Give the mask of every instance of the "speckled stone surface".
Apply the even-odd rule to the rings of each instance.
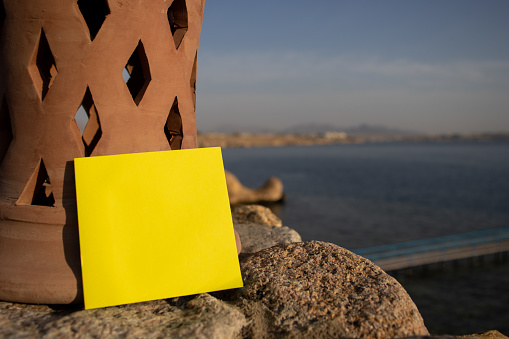
[[[282,226],[282,222],[280,218],[275,215],[270,209],[264,206],[258,205],[242,205],[244,206],[239,206],[232,209],[232,218],[234,223],[253,223],[266,225],[271,226]]]
[[[241,240],[242,248],[241,253],[253,253],[276,245],[289,243],[300,242],[302,237],[294,230],[286,226],[280,227],[269,226],[258,224],[234,224],[234,228],[239,234]]]
[[[244,336],[253,337],[277,336],[314,338],[331,337],[366,338],[385,338],[429,335],[424,322],[416,306],[401,285],[377,266],[366,259],[336,245],[317,241],[311,241],[276,246],[249,256],[241,261],[241,268],[245,286],[236,293],[236,304],[241,307],[251,322],[244,330]]]
[[[461,336],[457,337],[459,338],[472,339],[507,339],[509,338],[496,330],[492,330],[488,331],[479,333]]]
[[[67,308],[60,308],[54,309],[44,305],[32,305],[0,302],[0,338],[171,338],[175,337],[196,338],[237,338],[247,321],[240,311],[234,307],[207,294],[202,294],[194,297],[166,299],[91,310],[75,310]]]

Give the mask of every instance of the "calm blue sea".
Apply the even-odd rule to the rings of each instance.
[[[225,168],[237,176],[245,186],[260,187],[269,176],[277,176],[284,182],[286,198],[283,204],[276,204],[270,207],[283,219],[283,224],[298,231],[304,240],[321,240],[331,242],[349,249],[486,229],[509,226],[509,142],[432,142],[426,143],[389,143],[259,148],[244,148],[222,149]]]

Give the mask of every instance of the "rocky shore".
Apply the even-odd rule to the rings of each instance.
[[[198,143],[200,147],[212,147],[217,146],[225,148],[234,147],[263,147],[286,146],[304,146],[317,145],[340,144],[357,144],[373,142],[442,142],[465,141],[480,141],[509,140],[509,133],[456,134],[432,135],[409,134],[399,135],[348,135],[344,133],[336,132],[328,133],[304,134],[252,133],[236,133],[232,134],[216,133],[198,133]]]
[[[0,338],[164,338],[169,337],[202,338],[271,338],[275,337],[294,338],[454,338],[446,335],[429,335],[419,311],[403,287],[393,278],[368,260],[336,245],[316,241],[302,242],[297,232],[282,225],[281,221],[266,208],[258,205],[234,207],[232,213],[235,228],[240,235],[243,246],[240,261],[244,287],[239,289],[90,310],[84,310],[77,306],[30,305],[5,302],[0,302]],[[464,337],[473,338],[508,338],[496,331],[492,331]]]

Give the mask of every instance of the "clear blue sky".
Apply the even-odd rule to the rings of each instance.
[[[206,0],[198,61],[197,100],[197,122],[199,131],[238,130],[279,130],[302,124],[328,124],[346,127],[366,123],[432,133],[509,131],[509,0],[432,0],[420,1],[398,0],[307,0],[260,0],[256,1]]]

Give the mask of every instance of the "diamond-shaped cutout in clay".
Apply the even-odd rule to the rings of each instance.
[[[188,17],[186,4],[185,0],[174,0],[168,9],[167,14],[168,19],[170,27],[174,41],[176,49],[178,49],[188,29]]]
[[[55,202],[51,182],[45,165],[43,159],[40,159],[18,200],[17,199],[16,205],[29,205],[50,206],[54,206]]]
[[[74,117],[77,125],[82,135],[82,140],[85,147],[85,156],[90,156],[102,135],[102,131],[98,113],[88,86],[81,104]]]
[[[90,36],[90,41],[94,40],[102,25],[107,15],[110,14],[110,10],[107,1],[103,0],[78,0],[77,4],[80,11],[86,23],[89,30]]]
[[[164,129],[165,134],[172,150],[181,149],[182,140],[183,138],[183,134],[182,119],[179,111],[177,98],[175,97],[174,101],[170,110]]]
[[[140,40],[135,50],[132,54],[124,68],[123,73],[124,80],[127,77],[125,73],[127,70],[128,78],[126,84],[136,105],[139,105],[151,80],[150,69],[143,44]]]
[[[41,29],[40,37],[34,52],[29,68],[30,75],[40,97],[43,100],[51,87],[58,73],[56,63],[43,29]]]

